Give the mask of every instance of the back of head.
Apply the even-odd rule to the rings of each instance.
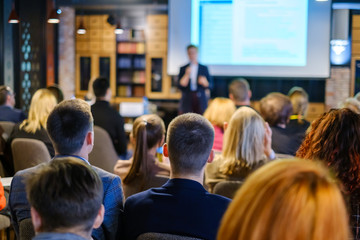
[[[101,97],[105,97],[106,93],[110,86],[109,87],[109,82],[106,78],[100,77],[96,79],[95,79],[93,83],[93,90],[96,97],[97,98]]]
[[[308,105],[308,95],[304,89],[300,87],[294,87],[289,91],[288,95],[292,104],[293,108],[293,114],[305,116],[307,111]]]
[[[12,91],[10,87],[3,85],[1,86],[0,87],[0,106],[6,104],[7,98],[8,95],[12,93]]]
[[[49,114],[53,110],[57,103],[56,99],[50,91],[46,89],[40,89],[35,92],[32,98],[28,115],[28,119],[24,120],[20,127],[24,129],[27,132],[34,133],[42,128],[46,128],[46,124]]]
[[[172,120],[168,127],[167,138],[167,142],[172,173],[177,174],[199,174],[204,167],[211,152],[214,139],[214,130],[210,122],[200,115],[193,113],[188,113],[179,116]]]
[[[224,135],[224,148],[222,152],[223,162],[221,170],[224,174],[230,175],[243,167],[248,166],[250,167],[259,163],[260,161],[265,159],[263,141],[264,141],[265,133],[264,121],[256,111],[249,107],[240,107],[234,114],[230,120],[228,127]]]
[[[265,121],[269,123],[271,126],[275,126],[279,124],[287,124],[288,120],[292,113],[292,105],[290,99],[285,95],[284,94],[275,92],[276,93],[269,93],[268,95],[261,99],[260,104],[260,112]]]
[[[335,240],[341,240],[348,239],[350,235],[348,225],[348,221],[345,204],[342,196],[338,187],[326,169],[318,164],[313,162],[302,160],[291,159],[285,160],[274,161],[262,167],[249,176],[237,193],[233,201],[224,215],[218,234],[218,239],[226,240],[230,239],[249,240],[276,240],[281,239],[312,240],[324,239]]]
[[[245,80],[247,79],[240,78],[242,79],[237,79],[231,82],[231,83],[229,86],[229,95],[231,94],[233,97],[235,101],[239,101],[240,102],[244,101],[249,100],[249,89],[250,91],[249,83]]]
[[[27,176],[26,183],[27,197],[30,204],[40,216],[41,220],[41,226],[39,231],[44,232],[48,232],[65,231],[69,229],[75,228],[82,232],[87,232],[91,231],[95,219],[102,203],[103,193],[103,187],[102,182],[98,175],[89,165],[78,159],[68,157],[66,158],[60,158],[52,161],[39,167],[34,174]]]
[[[89,104],[82,100],[78,99],[74,99],[70,100],[65,100],[58,104],[50,114],[48,118],[47,125],[47,130],[50,137],[57,152],[64,155],[69,154],[74,154],[78,152],[81,148],[84,142],[86,134],[90,131],[92,131],[93,125],[93,118],[91,113]]]
[[[132,133],[131,134],[135,141],[135,145],[132,165],[126,177],[124,178],[123,183],[127,184],[134,180],[140,176],[145,177],[142,179],[147,179],[147,166],[148,160],[154,160],[149,158],[148,153],[149,150],[161,142],[164,137],[165,131],[165,126],[163,120],[158,116],[154,114],[140,116],[134,121]]]
[[[49,86],[46,88],[53,94],[57,101],[57,103],[59,103],[64,100],[64,96],[62,91],[58,85],[54,84],[55,85]]]
[[[360,101],[356,100],[358,99],[352,98],[347,98],[341,105],[340,107],[343,108],[347,108],[358,114],[360,114]]]
[[[224,122],[229,122],[229,121],[236,109],[235,105],[234,104],[230,99],[217,97],[218,98],[213,99],[208,107],[204,113],[204,117],[208,120],[213,124],[221,128],[223,128]]]
[[[332,168],[337,176],[343,183],[346,191],[351,192],[360,189],[360,122],[360,115],[348,109],[344,108],[345,109],[333,109],[325,113],[320,117],[312,122],[310,131],[306,136],[304,140],[296,154],[297,157],[309,159],[318,159],[325,162],[328,166]]]

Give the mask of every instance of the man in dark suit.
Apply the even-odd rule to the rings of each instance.
[[[14,108],[15,104],[15,95],[9,86],[0,86],[0,121],[8,121],[16,123],[22,122],[26,118],[26,114],[22,111],[18,109]]]
[[[130,240],[135,239],[140,235],[147,232],[167,233],[186,236],[190,236],[205,239],[216,239],[216,236],[220,221],[231,199],[209,193],[203,188],[204,168],[206,163],[213,161],[214,153],[212,149],[214,137],[214,131],[210,122],[200,115],[192,113],[188,113],[176,117],[170,124],[168,128],[167,141],[163,148],[163,153],[165,157],[169,157],[171,168],[171,173],[170,180],[160,188],[154,188],[131,196],[126,200],[124,208],[124,239]]]
[[[178,76],[179,82],[178,86],[182,93],[182,97],[180,101],[180,113],[184,113],[191,112],[202,114],[205,110],[207,108],[208,98],[206,91],[212,87],[212,81],[207,67],[198,63],[198,48],[194,45],[189,45],[187,48],[188,58],[189,56],[190,63],[180,68],[179,77]]]
[[[94,124],[102,128],[107,131],[113,143],[113,145],[117,153],[122,159],[126,159],[127,147],[127,139],[124,128],[124,121],[120,114],[116,110],[111,107],[109,102],[111,99],[112,93],[109,85],[109,81],[105,78],[99,78],[96,79],[93,83],[93,87],[94,93],[96,97],[96,102],[91,106],[91,110],[94,120]]]
[[[85,101],[77,99],[66,100],[57,105],[50,114],[47,121],[47,130],[55,149],[55,159],[68,156],[71,156],[90,165],[88,161],[88,156],[93,148],[94,139],[93,126],[93,119],[91,114],[90,107]],[[92,236],[95,240],[104,239],[109,239],[113,240],[118,239],[120,213],[123,208],[123,196],[120,177],[93,166],[92,167],[102,180],[104,190],[103,197],[103,204],[105,208],[104,220],[101,226],[92,231]],[[30,206],[26,196],[24,177],[35,172],[38,166],[37,166],[17,172],[12,181],[9,198],[9,206],[11,214],[12,223],[17,235],[19,234],[19,223],[25,219],[30,218]]]

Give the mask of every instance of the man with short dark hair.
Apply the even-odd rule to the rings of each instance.
[[[64,240],[82,240],[91,239],[91,235],[92,229],[100,226],[103,220],[104,214],[104,207],[102,204],[103,190],[102,181],[96,172],[86,163],[76,158],[70,157],[63,157],[39,166],[34,173],[26,177],[26,187],[27,197],[31,206],[31,216],[36,235],[33,240]]]
[[[94,93],[96,97],[96,101],[91,107],[91,111],[93,115],[94,119],[94,124],[106,130],[111,138],[115,149],[117,153],[122,159],[126,159],[127,147],[127,140],[124,128],[124,121],[120,114],[111,107],[109,102],[110,102],[112,94],[111,90],[109,86],[109,81],[105,78],[100,78],[102,77],[96,79],[93,83],[93,87]]]
[[[232,81],[229,87],[229,98],[233,101],[237,108],[244,106],[250,106],[250,101],[252,93],[250,89],[249,84],[246,79],[242,78]]]
[[[18,109],[14,108],[15,104],[15,95],[9,86],[0,86],[0,121],[8,121],[16,123],[22,122],[26,118],[26,114],[22,111]]]
[[[125,234],[124,239],[130,240],[135,239],[143,233],[150,232],[167,233],[195,237],[203,239],[216,239],[216,234],[222,217],[230,201],[230,199],[217,195],[210,194],[203,188],[204,168],[206,163],[213,161],[214,153],[212,149],[214,135],[214,131],[210,122],[200,115],[192,113],[177,116],[169,125],[167,135],[167,142],[163,148],[163,153],[165,157],[169,157],[171,168],[171,174],[170,179],[166,184],[159,188],[154,188],[131,196],[126,200],[124,208],[124,228]]]
[[[85,101],[77,99],[65,100],[58,104],[50,114],[47,121],[47,130],[51,140],[55,149],[55,159],[66,156],[71,156],[77,158],[89,165],[88,156],[92,150],[94,141],[93,124],[93,119],[91,114],[90,107]],[[119,216],[123,207],[123,196],[120,178],[99,168],[92,166],[102,180],[104,192],[103,197],[103,202],[105,209],[105,214],[103,224],[98,228],[93,230],[92,235],[94,239],[118,239],[118,228]],[[25,174],[30,174],[36,170],[37,166],[17,172],[12,181],[9,199],[9,205],[12,217],[12,221],[16,234],[19,230],[18,225],[23,219],[30,218],[30,207],[26,197],[25,186],[23,181]]]

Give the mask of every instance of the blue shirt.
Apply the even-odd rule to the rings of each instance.
[[[0,121],[8,121],[16,123],[20,123],[21,122],[27,118],[26,114],[20,110],[6,105],[1,105],[0,108]]]
[[[97,229],[93,229],[92,236],[95,240],[109,239],[112,240],[118,239],[119,231],[120,231],[119,226],[120,217],[123,207],[123,194],[120,177],[96,167],[91,166],[100,177],[103,183],[104,194],[103,203],[105,210],[104,220],[101,226]],[[37,168],[37,166],[17,172],[12,180],[9,198],[9,207],[11,215],[12,224],[17,235],[19,234],[19,222],[24,219],[31,218],[30,210],[30,206],[27,199],[25,185],[23,181],[26,174],[32,174]],[[72,156],[80,159],[86,162],[90,165],[87,160],[78,156]],[[69,156],[67,155],[57,155],[55,158]]]

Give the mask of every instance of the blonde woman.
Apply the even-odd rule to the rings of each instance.
[[[232,100],[225,98],[220,98],[220,97],[212,100],[212,101],[206,110],[204,114],[204,117],[211,122],[214,128],[215,134],[213,149],[217,151],[221,152],[223,147],[224,124],[225,123],[230,122],[229,121],[236,109],[235,105]]]
[[[218,232],[217,239],[226,240],[274,240],[285,239],[308,240],[342,240],[349,239],[350,235],[345,204],[339,188],[326,169],[314,162],[296,159],[274,161],[262,167],[249,176],[238,192],[224,215]]]
[[[44,142],[52,158],[54,155],[54,149],[51,142],[46,130],[46,124],[48,116],[53,109],[56,105],[57,101],[53,94],[49,90],[45,89],[40,89],[35,92],[32,98],[28,115],[28,119],[24,120],[21,124],[15,125],[13,132],[10,136],[9,141],[10,147],[12,141],[16,138],[30,138],[39,140]]]
[[[256,111],[249,107],[244,106],[238,109],[231,118],[224,135],[224,147],[222,153],[216,156],[212,163],[207,164],[205,172],[205,182],[211,192],[216,183],[227,180],[244,180],[253,170],[266,163],[267,161],[275,158],[275,154],[271,147],[271,130],[269,126]]]
[[[304,119],[307,112],[309,102],[308,97],[308,95],[304,89],[300,87],[294,87],[289,91],[288,95],[290,99],[293,108],[293,112],[287,125],[287,129],[288,127],[294,131],[294,135],[297,134],[301,135],[302,139],[304,138],[306,130],[307,130],[311,123]]]

